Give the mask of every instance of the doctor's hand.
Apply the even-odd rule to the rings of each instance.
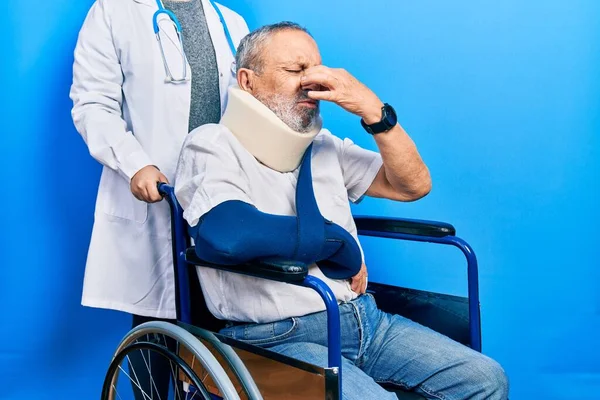
[[[138,200],[150,203],[161,201],[162,197],[158,191],[157,184],[159,182],[169,183],[165,175],[164,176],[156,166],[148,165],[138,171],[131,180],[130,187],[132,193]]]
[[[360,270],[355,276],[350,279],[350,283],[352,291],[360,295],[366,293],[367,283],[367,275],[368,277],[366,265],[363,263]]]
[[[301,79],[301,85],[303,89],[308,91],[307,95],[310,99],[329,101],[339,105],[347,111],[363,118],[366,124],[372,124],[381,121],[383,103],[370,89],[355,78],[344,69],[335,69],[320,65],[306,69]]]

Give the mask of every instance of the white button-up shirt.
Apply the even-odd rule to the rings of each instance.
[[[181,153],[175,181],[176,196],[184,210],[184,218],[193,227],[202,215],[221,203],[230,200],[239,200],[253,205],[260,211],[270,214],[296,216],[295,203],[296,185],[299,168],[293,172],[282,173],[269,168],[260,163],[244,148],[230,131],[223,125],[209,124],[196,129],[188,135]],[[217,318],[232,321],[265,323],[321,311],[326,308],[319,295],[311,289],[198,266],[199,278],[208,308]],[[382,165],[382,159],[378,153],[361,148],[348,139],[341,140],[324,128],[314,139],[312,154],[312,172],[314,193],[321,215],[348,230],[358,242],[357,231],[351,212],[349,201],[357,202],[368,189]],[[312,265],[308,273],[322,280],[329,285],[338,301],[342,302],[349,301],[357,296],[351,289],[349,282],[345,280],[333,280],[324,276],[318,266]]]

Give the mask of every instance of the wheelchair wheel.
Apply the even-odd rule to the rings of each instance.
[[[176,325],[160,321],[152,321],[138,326],[129,332],[118,346],[105,378],[101,396],[102,400],[138,399],[145,400],[199,400],[203,399],[210,400],[218,397],[212,396],[207,387],[208,383],[218,389],[221,398],[239,400],[240,396],[224,369],[204,344],[188,331]],[[165,376],[161,377],[161,383],[156,382],[152,373],[152,359],[157,364],[156,360],[160,360],[161,367],[167,365]],[[141,357],[143,367],[133,368],[132,357]],[[200,377],[194,369],[200,363],[203,373]],[[184,360],[182,353],[187,355]]]

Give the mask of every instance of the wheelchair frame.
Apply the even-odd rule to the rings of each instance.
[[[330,288],[322,281],[308,274],[306,266],[285,264],[285,266],[258,262],[239,266],[226,266],[207,263],[197,258],[187,233],[187,226],[183,216],[183,211],[175,196],[174,188],[166,184],[159,184],[159,191],[169,203],[171,212],[171,227],[177,318],[178,324],[189,330],[195,330],[192,321],[190,303],[190,288],[188,270],[191,266],[201,266],[309,287],[318,292],[325,304],[328,318],[328,367],[326,371],[326,379],[327,393],[335,398],[341,398],[342,372],[341,336],[338,304]],[[468,266],[468,295],[469,337],[470,347],[480,352],[482,347],[480,318],[477,259],[473,250],[467,242],[455,236],[456,232],[452,225],[441,222],[409,219],[356,216],[355,220],[359,235],[449,245],[459,248],[466,258]]]

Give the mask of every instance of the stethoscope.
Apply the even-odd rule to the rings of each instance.
[[[188,76],[187,59],[183,46],[181,26],[177,18],[173,12],[164,8],[161,0],[156,0],[159,9],[153,14],[153,25],[155,34],[158,41],[161,54],[166,74],[165,83],[181,83],[189,81],[190,77]],[[168,65],[159,32],[158,18],[161,14],[165,14],[170,18],[174,25],[179,41],[179,47],[182,58],[182,63],[183,67],[182,78],[174,78]],[[209,0],[212,6],[217,13],[224,30],[229,45],[234,58],[236,54],[236,48],[234,44],[230,33],[222,13],[214,1],[215,0]]]

